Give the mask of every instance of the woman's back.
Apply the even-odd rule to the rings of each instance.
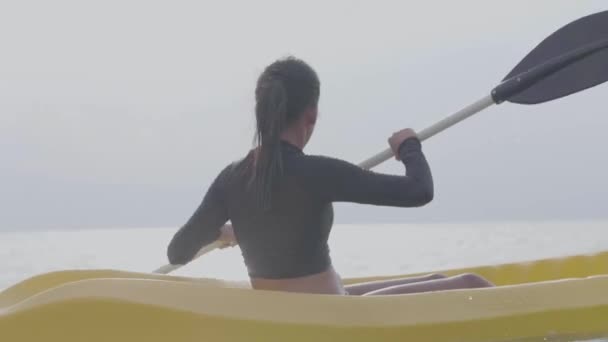
[[[266,209],[261,206],[256,195],[249,186],[251,175],[251,154],[243,160],[232,165],[228,172],[223,189],[226,206],[235,234],[251,277],[273,279],[299,277],[325,271],[330,263],[327,241],[333,221],[333,212],[332,203],[321,197],[318,191],[314,190],[314,171],[309,169],[311,159],[304,155],[300,149],[283,141],[282,146],[283,170],[282,175],[276,179],[270,199],[270,204]]]

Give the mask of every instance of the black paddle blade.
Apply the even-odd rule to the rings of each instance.
[[[509,97],[498,100],[524,104],[538,104],[566,96],[595,86],[608,81],[608,49],[605,48],[608,42],[608,11],[604,11],[581,18],[563,27],[544,40],[519,63],[503,80],[504,81],[515,78],[532,70],[551,63],[555,65],[562,63],[561,67],[554,70],[524,87],[521,91],[515,92]],[[571,58],[569,62],[565,60],[564,56]]]

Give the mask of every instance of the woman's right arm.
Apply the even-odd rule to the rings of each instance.
[[[403,207],[419,207],[430,203],[434,196],[434,188],[432,175],[429,166],[421,148],[421,141],[415,136],[407,136],[402,141],[395,141],[394,135],[390,144],[396,152],[396,157],[404,164],[406,171],[404,175],[393,175],[377,173],[363,169],[356,165],[340,160],[326,157],[312,156],[307,156],[303,171],[308,182],[307,186],[325,200],[336,202],[352,202],[375,205]]]

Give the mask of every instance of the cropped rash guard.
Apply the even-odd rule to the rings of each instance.
[[[299,148],[285,141],[281,141],[283,172],[273,192],[270,209],[262,210],[256,204],[257,197],[248,190],[245,165],[251,162],[252,152],[244,158],[225,167],[212,183],[200,204],[188,221],[177,231],[168,247],[167,254],[171,264],[184,264],[192,260],[201,247],[213,242],[219,238],[221,227],[230,220],[250,277],[271,279],[300,277],[325,271],[331,264],[327,242],[333,222],[333,202],[351,202],[383,206],[406,207],[418,207],[426,204],[433,199],[433,182],[431,173],[418,138],[409,138],[399,146],[399,156],[406,169],[405,175],[391,175],[372,172],[342,160],[321,156],[307,155]]]

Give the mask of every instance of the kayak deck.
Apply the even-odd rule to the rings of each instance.
[[[357,297],[298,294],[251,290],[245,283],[106,270],[54,272],[29,279],[0,293],[0,340],[23,341],[45,340],[50,341],[189,341],[202,340],[225,341],[401,341],[409,339],[416,341],[496,341],[559,334],[608,334],[608,252],[598,254],[474,268],[440,271],[445,274],[478,273],[500,286],[493,288],[458,290],[395,296]],[[377,280],[382,278],[346,279],[348,283]]]

